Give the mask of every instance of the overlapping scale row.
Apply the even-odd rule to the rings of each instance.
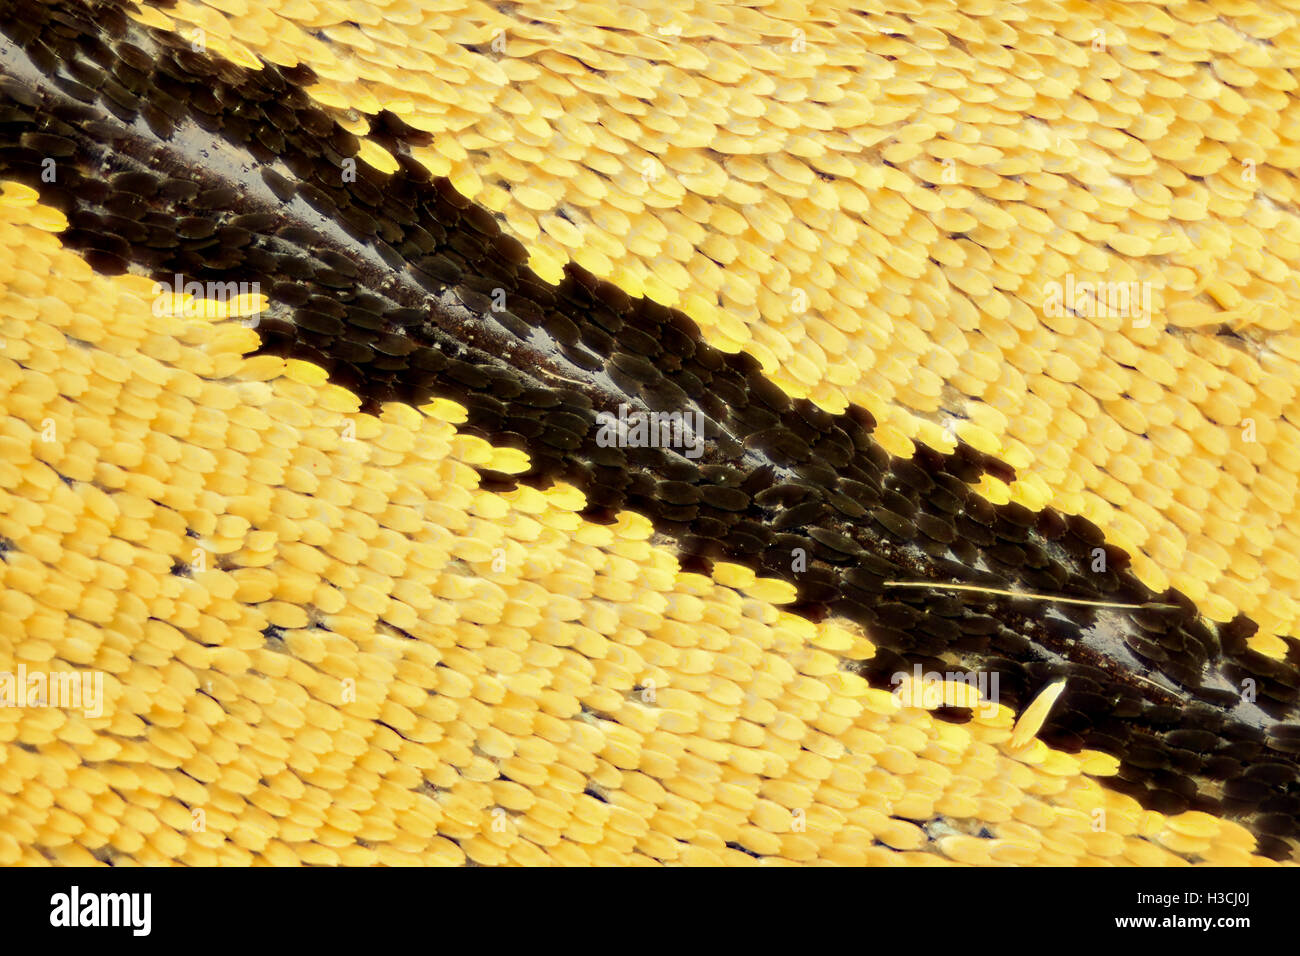
[[[0,707],[0,860],[6,863],[129,864],[501,864],[833,862],[847,864],[1036,863],[1266,863],[1241,825],[1194,812],[1165,817],[1102,785],[1116,765],[1098,752],[1069,755],[1041,744],[1008,754],[1012,712],[1002,705],[959,727],[870,686],[850,669],[875,650],[855,626],[831,619],[816,624],[782,609],[789,585],[719,564],[713,579],[681,569],[672,552],[650,542],[650,522],[626,511],[605,527],[582,520],[583,496],[570,487],[484,491],[474,469],[485,462],[505,465],[514,452],[457,432],[466,411],[442,400],[418,410],[394,402],[372,416],[314,365],[254,353],[258,337],[236,317],[154,313],[151,284],[136,277],[103,278],[54,237],[67,223],[12,182],[0,194],[0,443],[0,645],[7,666],[107,674],[103,711]]]

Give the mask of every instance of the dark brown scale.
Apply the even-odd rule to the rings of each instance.
[[[700,489],[702,501],[710,507],[731,512],[740,512],[749,507],[750,498],[738,489],[730,488],[705,486]]]
[[[723,537],[727,554],[733,558],[743,556],[751,560],[765,551],[769,545],[770,535],[749,532],[740,528],[730,529]],[[810,600],[823,601],[822,596]]]
[[[616,350],[610,357],[609,361],[614,366],[637,381],[650,381],[656,378],[656,370],[649,360],[642,356]]]
[[[771,525],[774,530],[781,530],[805,527],[822,519],[828,507],[820,500],[812,500],[781,511]]]
[[[55,76],[53,82],[65,93],[82,103],[91,104],[96,102],[97,98],[96,90],[66,76]],[[51,69],[46,72],[53,72]]]
[[[856,522],[868,515],[867,509],[860,504],[854,499],[844,494],[832,493],[826,496],[827,503],[843,518]]]
[[[965,513],[970,519],[991,528],[997,517],[996,507],[984,499],[977,496],[972,496],[965,503]]]
[[[915,463],[907,460],[896,460],[890,476],[915,493],[925,493],[934,487],[933,481],[924,469]]]
[[[884,508],[876,508],[871,511],[872,518],[885,529],[891,536],[905,541],[913,539],[915,533],[915,526],[905,518]]]
[[[912,519],[917,515],[918,507],[914,499],[905,496],[893,490],[887,489],[882,492],[879,500],[881,505],[886,509],[907,519]]]
[[[947,515],[955,516],[962,510],[962,499],[941,488],[937,488],[930,493],[927,499],[930,505]]]
[[[844,535],[819,527],[810,527],[807,534],[815,541],[834,552],[836,556],[855,556],[863,550],[855,541]]]
[[[894,603],[881,603],[875,609],[878,621],[884,626],[904,630],[913,626],[922,616],[915,610],[904,604]]]
[[[781,427],[781,417],[769,408],[753,403],[747,403],[744,407],[732,408],[731,417],[737,428],[749,433],[773,431],[779,434]],[[714,389],[714,394],[723,399],[727,398],[727,385],[719,391],[716,379],[710,388]],[[735,385],[736,390],[744,389],[744,385]]]
[[[839,470],[847,466],[853,461],[854,453],[851,442],[834,434],[823,434],[813,445],[814,453],[831,468]]]
[[[263,180],[280,202],[287,202],[292,199],[296,191],[294,184],[289,180],[269,168],[263,168],[260,173]]]
[[[992,559],[1008,568],[1018,568],[1025,563],[1026,552],[1018,546],[1007,544],[998,544],[985,549],[983,553]]]
[[[58,136],[40,132],[26,132],[20,138],[20,142],[25,146],[49,158],[66,158],[75,155],[76,147],[73,142]]]
[[[811,450],[805,442],[792,432],[779,425],[765,430],[751,433],[745,440],[745,446],[784,460],[799,462],[807,461],[811,456]]]
[[[655,489],[656,496],[671,505],[696,505],[703,499],[700,490],[696,487],[685,482],[677,481],[661,481]]]
[[[878,485],[850,479],[841,479],[838,483],[838,487],[842,492],[861,504],[868,505],[881,500],[881,489]]]
[[[928,515],[920,515],[916,520],[916,526],[919,531],[937,542],[948,544],[955,540],[956,534],[953,524]]]
[[[314,277],[316,282],[328,288],[341,290],[350,289],[355,286],[355,280],[335,270],[327,268],[317,268],[314,272]]]
[[[141,94],[148,90],[133,91],[114,78],[105,76],[100,86],[106,98],[104,102],[107,108],[120,118],[125,120],[134,116],[138,111],[143,101]]]
[[[755,496],[755,501],[759,506],[775,510],[793,507],[810,498],[819,496],[817,490],[808,485],[793,483],[781,483],[767,488]]]
[[[148,234],[148,229],[144,224],[128,218],[109,213],[102,216],[102,226],[104,231],[120,239],[129,245],[134,245],[144,240]]]
[[[107,275],[118,275],[126,273],[129,267],[129,263],[126,257],[99,249],[90,248],[83,251],[83,256],[87,263],[97,271]]]

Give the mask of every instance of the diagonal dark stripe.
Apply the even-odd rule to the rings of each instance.
[[[1176,591],[1154,596],[1127,568],[1128,558],[1085,519],[987,503],[970,489],[983,471],[1011,479],[1009,467],[964,445],[949,457],[923,448],[912,461],[890,458],[870,436],[875,422],[861,408],[837,417],[783,395],[750,357],[713,350],[684,314],[628,295],[572,266],[560,287],[550,287],[524,267],[525,251],[494,220],[408,156],[420,135],[386,113],[374,118],[375,138],[399,158],[400,171],[386,177],[357,160],[358,141],[304,94],[308,69],[250,71],[195,52],[181,38],[131,25],[120,2],[39,4],[22,0],[0,14],[0,175],[28,183],[70,218],[63,240],[105,273],[135,268],[164,281],[259,282],[274,304],[261,326],[265,350],[315,361],[374,408],[385,401],[452,397],[471,410],[465,430],[529,452],[533,484],[564,478],[584,489],[595,521],[623,508],[638,510],[678,543],[684,564],[702,568],[723,557],[795,583],[804,615],[844,614],[867,627],[882,651],[861,670],[878,685],[911,668],[996,672],[1002,702],[1020,708],[1053,677],[1070,679],[1041,737],[1062,749],[1094,748],[1121,758],[1121,773],[1105,782],[1166,813],[1193,808],[1240,817],[1255,830],[1266,855],[1291,857],[1300,828],[1300,728],[1295,723],[1300,643],[1281,664],[1245,647],[1256,626],[1243,617],[1215,629]],[[617,413],[620,404],[634,413],[682,412],[699,425],[675,436],[678,447],[602,447],[597,413]],[[906,578],[1140,605],[1132,611],[886,584]],[[505,487],[513,478],[484,471],[485,482]],[[1245,680],[1254,681],[1257,699],[1242,699]],[[685,454],[698,435],[700,457]],[[57,177],[43,181],[52,158]]]

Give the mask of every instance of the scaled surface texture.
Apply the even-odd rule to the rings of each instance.
[[[1300,545],[1296,523],[1300,267],[1300,3],[571,3],[9,0],[0,19],[0,864],[1275,864],[1300,854]],[[660,438],[618,431],[619,412],[676,416]]]

